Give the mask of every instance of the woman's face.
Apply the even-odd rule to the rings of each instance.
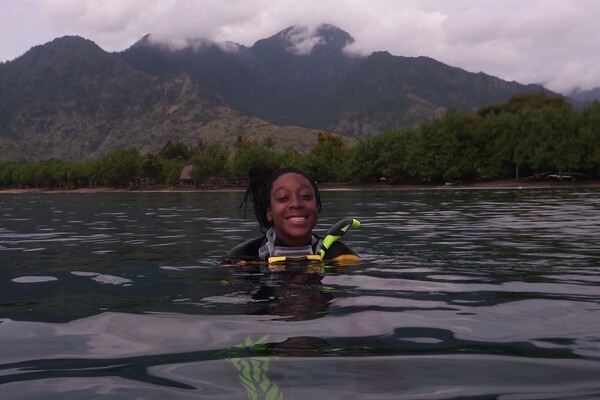
[[[273,183],[270,194],[270,205],[267,211],[267,219],[272,222],[278,239],[288,246],[296,247],[310,244],[312,231],[318,220],[318,212],[315,195],[312,187],[309,181],[302,175],[295,173],[287,173],[277,178]]]

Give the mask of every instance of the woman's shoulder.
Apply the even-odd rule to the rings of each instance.
[[[232,248],[226,256],[222,258],[221,263],[224,264],[233,264],[238,263],[241,261],[259,261],[259,248],[264,244],[266,239],[264,235],[258,237],[248,240],[239,244]]]

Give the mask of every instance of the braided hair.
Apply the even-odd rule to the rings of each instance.
[[[261,230],[263,233],[273,226],[273,222],[268,220],[267,215],[267,210],[270,206],[270,193],[272,188],[273,182],[281,176],[288,173],[293,173],[298,174],[306,178],[310,183],[314,192],[317,210],[321,212],[321,204],[320,193],[314,180],[305,172],[297,168],[291,167],[287,167],[275,170],[262,163],[251,167],[248,174],[249,178],[249,183],[240,207],[244,206],[244,218],[249,201],[252,202],[253,209]]]

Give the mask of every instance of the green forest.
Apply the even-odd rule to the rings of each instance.
[[[294,166],[305,170],[318,182],[370,183],[384,179],[392,184],[442,183],[449,180],[468,182],[483,180],[517,179],[567,173],[585,177],[597,177],[600,171],[600,102],[595,102],[580,108],[573,107],[564,97],[542,94],[515,96],[505,103],[489,105],[471,113],[449,110],[442,117],[422,123],[418,128],[405,128],[387,132],[347,145],[341,137],[325,132],[320,132],[317,144],[307,153],[299,153],[291,147],[284,150],[275,150],[276,138],[258,142],[241,136],[232,147],[200,142],[191,147],[181,142],[167,142],[157,154],[142,154],[134,148],[116,150],[99,158],[78,162],[59,160],[0,162],[0,188],[40,188],[67,189],[102,187],[142,189],[158,185],[175,185],[179,183],[182,170],[186,165],[193,165],[189,178],[190,184],[219,186],[245,183],[249,167],[261,161],[273,167]]]

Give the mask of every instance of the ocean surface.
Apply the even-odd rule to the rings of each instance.
[[[0,193],[0,399],[554,399],[600,399],[600,189],[480,190],[440,189],[418,191],[323,191],[323,209],[315,232],[322,234],[340,218],[355,217],[362,225],[347,232],[342,240],[362,255],[359,265],[300,267],[274,271],[255,266],[221,267],[218,260],[235,244],[260,234],[251,210],[239,209],[242,193]]]

